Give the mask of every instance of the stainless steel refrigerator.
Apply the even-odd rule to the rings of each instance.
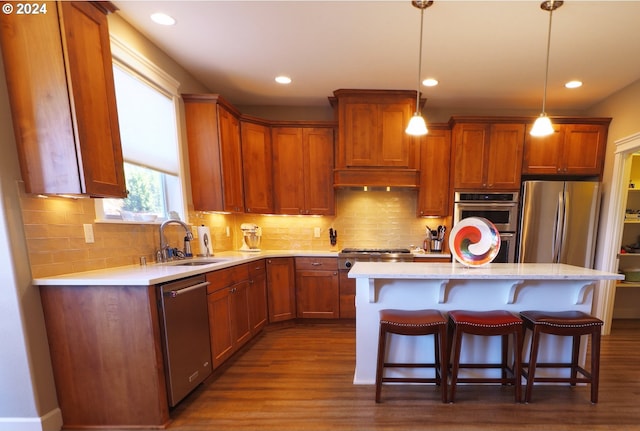
[[[530,263],[562,263],[589,268],[593,267],[600,203],[600,186],[599,182],[565,181],[525,181],[522,188],[520,220],[519,226],[517,262]]]

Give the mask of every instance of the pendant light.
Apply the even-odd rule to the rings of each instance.
[[[420,105],[419,101],[420,93],[421,69],[422,57],[423,22],[424,10],[433,4],[433,0],[426,1],[424,0],[416,0],[412,1],[412,5],[420,10],[421,15],[420,24],[419,54],[418,59],[418,75],[416,101],[416,111],[410,120],[405,132],[410,135],[419,136],[427,134],[428,130],[424,119],[420,113]]]
[[[549,66],[550,48],[552,20],[553,11],[559,8],[565,2],[558,0],[551,0],[549,1],[545,1],[541,3],[540,8],[549,12],[549,20],[547,44],[546,57],[546,67],[543,98],[542,105],[542,111],[540,115],[534,123],[530,133],[533,136],[539,137],[551,135],[554,131],[551,121],[547,115],[545,110],[546,106],[546,100]]]

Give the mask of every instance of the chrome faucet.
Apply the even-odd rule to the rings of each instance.
[[[173,219],[170,219],[165,221],[161,224],[159,228],[160,244],[159,256],[161,262],[166,262],[169,258],[167,250],[168,250],[168,243],[164,235],[164,231],[166,226],[170,224],[176,224],[180,225],[184,228],[186,233],[185,238],[184,250],[185,255],[190,254],[190,244],[187,244],[193,239],[193,235],[188,225],[182,221]]]

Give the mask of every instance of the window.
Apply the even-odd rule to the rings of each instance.
[[[96,201],[96,211],[98,219],[151,222],[168,218],[179,218],[185,221],[185,208],[177,126],[177,83],[146,61],[130,51],[112,38],[112,48],[114,55],[114,64],[113,68],[118,115],[124,162],[126,184],[129,195],[124,199],[102,199]]]

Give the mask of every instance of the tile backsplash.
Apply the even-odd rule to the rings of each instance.
[[[339,250],[346,247],[389,248],[421,246],[426,226],[434,228],[439,224],[451,225],[451,219],[416,218],[417,191],[358,191],[345,189],[336,191],[336,216],[284,216],[241,214],[217,214],[190,212],[188,223],[194,226],[204,225],[210,227],[214,252],[239,249],[242,244],[241,223],[255,223],[262,228],[261,248],[271,250]],[[23,194],[21,201],[23,218],[33,277],[42,277],[89,270],[137,264],[143,255],[150,264],[155,260],[155,252],[159,245],[158,225],[145,224],[101,223],[95,221],[94,199],[41,198]],[[184,232],[180,226],[169,226],[166,234],[172,246],[181,248]],[[91,224],[94,234],[94,243],[85,243],[83,224]],[[338,231],[337,245],[332,247],[329,240],[329,227]],[[192,243],[193,253],[200,253],[197,240]],[[319,237],[313,236],[317,228],[321,232]]]

